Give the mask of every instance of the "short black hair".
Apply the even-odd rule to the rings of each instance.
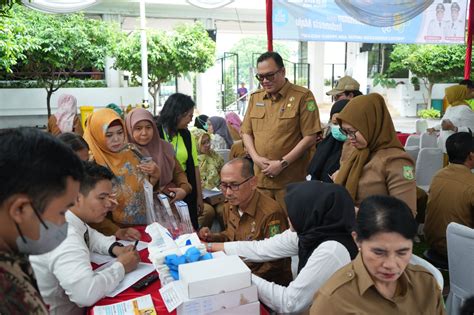
[[[473,84],[472,80],[466,79],[459,81],[459,85],[465,85],[466,87],[470,89],[474,88],[474,84]]]
[[[284,68],[284,64],[281,55],[276,52],[266,52],[264,53],[258,57],[257,61],[257,65],[261,62],[262,62],[268,59],[273,59],[279,68]]]
[[[65,132],[67,133],[62,133],[56,137],[70,147],[72,150],[76,152],[85,149],[89,150],[89,147],[87,143],[80,135],[70,132]]]
[[[252,177],[256,174],[254,174],[253,162],[247,158],[237,157],[227,162],[225,165],[232,165],[236,163],[240,163],[242,168],[241,169],[241,175],[243,178],[247,178]]]
[[[80,191],[82,195],[87,196],[90,191],[95,188],[97,183],[102,180],[108,180],[112,181],[115,177],[113,173],[109,169],[94,162],[85,161],[83,162],[84,170],[84,176],[81,182],[80,187]]]
[[[474,314],[474,296],[469,296],[462,304],[460,310],[459,315],[470,315]]]
[[[356,226],[357,240],[359,241],[368,240],[377,233],[386,232],[395,232],[400,234],[407,239],[413,240],[417,232],[417,224],[409,207],[405,202],[392,196],[380,195],[372,195],[363,200],[358,211],[356,221]]]
[[[0,206],[13,194],[25,194],[31,198],[32,204],[36,210],[42,213],[52,198],[62,195],[65,191],[67,178],[71,176],[73,180],[81,181],[83,177],[83,167],[80,159],[69,147],[52,135],[34,128],[17,128],[0,130]]]
[[[464,163],[471,152],[474,152],[474,139],[471,133],[467,132],[460,132],[453,134],[447,138],[446,143],[446,148],[450,163],[459,164],[464,164]]]
[[[347,98],[352,92],[353,96],[354,97],[359,96],[364,94],[361,91],[357,90],[351,90],[349,91],[344,91],[343,93]]]
[[[158,120],[158,125],[164,126],[172,136],[173,135],[177,134],[177,126],[179,118],[184,114],[195,107],[195,103],[190,96],[180,93],[174,93],[168,97],[160,113]]]

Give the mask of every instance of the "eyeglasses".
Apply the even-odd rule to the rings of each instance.
[[[356,132],[357,134],[358,130],[351,130],[345,129],[341,127],[340,128],[341,133],[348,137],[353,138],[357,137],[356,136]]]
[[[258,81],[263,82],[266,78],[269,81],[273,81],[276,74],[282,70],[282,68],[281,68],[276,71],[270,73],[264,74],[256,74],[255,77]]]
[[[226,192],[229,187],[232,191],[238,191],[241,185],[245,183],[250,180],[250,179],[254,177],[253,176],[249,177],[243,181],[239,183],[235,184],[220,183],[219,186],[219,187],[222,192]]]

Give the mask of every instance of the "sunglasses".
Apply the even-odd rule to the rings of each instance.
[[[268,81],[273,81],[275,77],[276,74],[282,70],[282,68],[281,68],[276,71],[270,73],[264,74],[256,74],[255,77],[258,81],[262,82],[266,79]]]

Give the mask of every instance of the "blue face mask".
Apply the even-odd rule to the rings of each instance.
[[[331,128],[331,135],[337,140],[341,142],[345,142],[347,140],[347,136],[343,134],[342,133],[339,126],[337,125],[332,125]]]

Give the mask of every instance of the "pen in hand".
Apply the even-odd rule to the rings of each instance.
[[[136,240],[134,244],[133,248],[136,252],[137,248],[137,247],[139,240]]]

